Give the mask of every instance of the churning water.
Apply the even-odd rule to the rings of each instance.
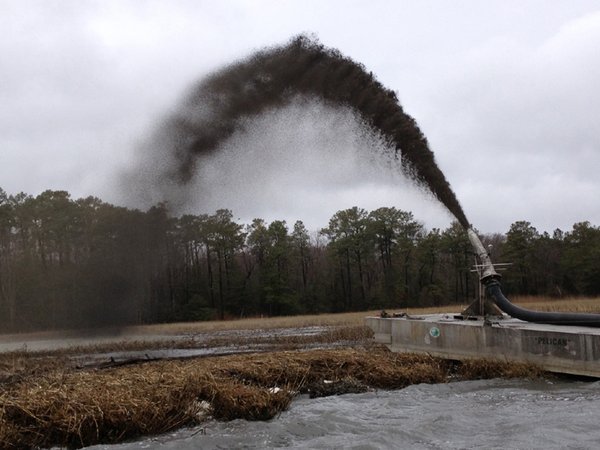
[[[546,449],[550,448],[573,449],[591,449],[600,447],[600,382],[504,380],[497,379],[430,385],[414,385],[402,390],[373,392],[316,399],[300,398],[293,402],[289,410],[269,422],[249,422],[240,420],[229,422],[208,422],[199,427],[123,445],[93,447],[108,450],[129,450],[146,448],[179,449],[327,448],[372,449]]]

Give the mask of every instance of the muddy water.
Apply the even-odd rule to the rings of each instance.
[[[249,340],[257,338],[270,339],[274,340],[302,336],[314,336],[325,332],[333,328],[325,326],[307,326],[307,327],[260,329],[250,329],[211,331],[180,334],[160,333],[136,333],[125,329],[118,332],[107,332],[103,334],[87,336],[79,335],[75,332],[67,333],[48,333],[13,335],[0,335],[0,353],[25,350],[30,351],[54,351],[77,347],[82,348],[96,346],[107,346],[120,344],[143,343],[158,345],[162,342],[171,345],[177,345],[177,341],[184,342],[189,346],[196,346],[203,350],[205,345],[216,339],[238,341],[243,342],[245,338]],[[211,354],[211,352],[201,352],[197,355]]]
[[[434,385],[418,385],[395,391],[384,391],[317,399],[298,398],[289,410],[269,422],[232,421],[227,423],[211,421],[200,427],[122,445],[92,447],[107,450],[129,450],[147,448],[182,449],[300,448],[405,449],[474,449],[478,448],[499,449],[546,449],[551,448],[590,449],[600,447],[600,382],[501,380],[486,380]]]

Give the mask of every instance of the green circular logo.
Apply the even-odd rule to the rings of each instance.
[[[435,338],[439,337],[441,333],[440,332],[439,328],[435,327],[431,327],[429,331],[430,336]]]

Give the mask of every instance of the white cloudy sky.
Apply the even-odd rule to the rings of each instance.
[[[66,189],[76,197],[94,195],[117,203],[125,198],[119,178],[125,168],[132,168],[154,127],[181,99],[191,82],[229,62],[264,46],[283,43],[300,32],[314,33],[324,43],[363,63],[384,85],[396,91],[405,110],[417,120],[472,223],[483,232],[506,231],[513,221],[528,220],[540,230],[567,229],[583,219],[600,226],[600,2],[579,0],[415,1],[369,0],[172,1],[0,0],[0,187],[9,192],[38,193],[46,189]],[[309,103],[256,119],[255,132],[232,138],[219,158],[205,163],[202,176],[224,186],[219,195],[198,195],[197,208],[229,207],[244,220],[254,217],[302,219],[312,227],[324,226],[334,211],[355,205],[371,209],[388,205],[410,210],[429,227],[446,227],[452,219],[440,206],[409,189],[406,183],[367,161],[353,160],[347,149],[369,146],[352,132],[346,112],[325,111],[321,105]],[[236,145],[248,148],[242,168],[234,162]],[[270,156],[261,160],[261,148]]]

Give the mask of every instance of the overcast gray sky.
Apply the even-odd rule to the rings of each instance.
[[[264,46],[281,44],[300,32],[313,33],[325,44],[364,64],[384,85],[396,91],[406,112],[417,120],[472,223],[483,232],[505,232],[513,221],[528,220],[540,230],[570,229],[574,222],[588,220],[600,226],[600,2],[579,0],[366,1],[255,1],[104,1],[0,0],[0,187],[12,194],[22,191],[35,195],[46,189],[66,189],[75,197],[95,195],[112,202],[125,201],[118,175],[135,165],[156,124],[180,101],[189,85],[209,72]],[[324,226],[335,211],[355,205],[369,209],[388,205],[412,211],[428,227],[446,227],[452,219],[441,207],[380,167],[382,162],[355,156],[371,144],[360,136],[347,111],[330,111],[322,105],[308,102],[254,120],[255,127],[247,134],[234,137],[218,158],[205,162],[196,181],[199,193],[193,209],[231,208],[239,218],[302,219],[313,228]],[[234,149],[241,147],[249,149],[240,165]],[[206,179],[221,186],[222,190],[206,191]]]

